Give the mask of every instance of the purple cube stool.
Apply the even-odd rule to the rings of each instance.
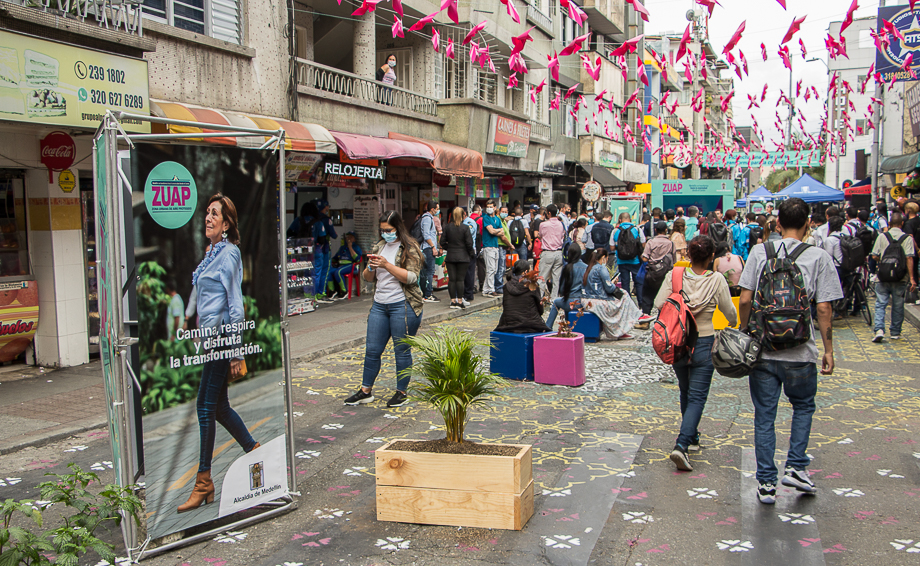
[[[534,337],[534,374],[535,382],[543,384],[575,386],[582,386],[585,382],[585,369],[584,336],[577,333],[574,338],[562,338],[552,334]]]

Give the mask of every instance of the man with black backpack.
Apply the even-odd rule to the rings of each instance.
[[[806,470],[809,463],[807,450],[812,420],[816,407],[818,353],[810,305],[815,300],[818,326],[823,343],[822,375],[831,375],[834,368],[832,325],[832,302],[843,297],[832,259],[823,250],[803,243],[809,218],[809,206],[800,198],[790,198],[780,203],[778,218],[782,239],[754,246],[741,276],[740,327],[762,342],[762,354],[750,373],[749,386],[754,409],[754,441],[757,466],[758,498],[764,504],[775,504],[778,471],[774,461],[776,443],[775,422],[780,394],[784,392],[793,409],[789,447],[782,484],[813,495],[817,491]]]
[[[530,238],[527,224],[524,219],[522,207],[518,206],[514,208],[514,217],[508,224],[510,240],[514,249],[513,253],[518,255],[520,260],[528,260],[528,247],[530,244]]]
[[[877,261],[877,273],[878,281],[875,286],[876,299],[874,323],[875,335],[872,342],[881,343],[884,338],[885,311],[890,301],[891,307],[890,339],[899,340],[904,317],[904,306],[909,278],[911,291],[917,286],[913,268],[915,260],[916,251],[913,238],[902,231],[904,220],[902,214],[896,212],[891,214],[888,224],[889,230],[877,238],[871,254]]]
[[[623,290],[628,294],[630,293],[630,278],[636,284],[637,301],[641,302],[641,290],[638,279],[638,275],[641,265],[640,257],[646,240],[645,236],[631,221],[630,213],[624,212],[617,217],[619,224],[610,236],[609,248],[615,250],[618,269]]]

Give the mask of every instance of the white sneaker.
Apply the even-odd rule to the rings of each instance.
[[[875,334],[873,341],[875,343],[880,343],[883,341],[884,337],[884,331],[882,330],[878,330]]]
[[[471,303],[465,299],[464,300],[463,298],[462,303],[464,307],[469,307]]]

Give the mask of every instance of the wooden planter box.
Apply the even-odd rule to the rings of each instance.
[[[531,445],[507,445],[520,448],[515,456],[444,454],[390,450],[391,441],[375,451],[377,519],[382,521],[521,530],[533,514],[534,504],[531,451]]]
[[[574,386],[582,386],[585,382],[585,367],[584,336],[576,332],[576,337],[561,337],[551,334],[536,337],[534,341],[535,382],[543,384]]]

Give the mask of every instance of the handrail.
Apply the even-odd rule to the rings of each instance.
[[[526,18],[539,26],[545,31],[550,34],[553,32],[552,21],[550,17],[543,13],[540,9],[533,5],[528,3],[527,6],[527,11]]]
[[[535,140],[548,142],[552,142],[552,130],[550,125],[530,119],[528,122],[531,128],[530,133],[530,139]]]
[[[65,18],[70,15],[84,23],[88,16],[92,15],[100,26],[107,28],[112,25],[116,30],[121,27],[128,34],[143,36],[143,0],[1,0],[16,5],[37,9],[46,12],[52,11],[60,14]]]
[[[332,93],[362,101],[380,104],[403,110],[407,110],[431,116],[437,116],[438,100],[395,86],[387,86],[380,82],[311,61],[295,58],[297,85]]]

